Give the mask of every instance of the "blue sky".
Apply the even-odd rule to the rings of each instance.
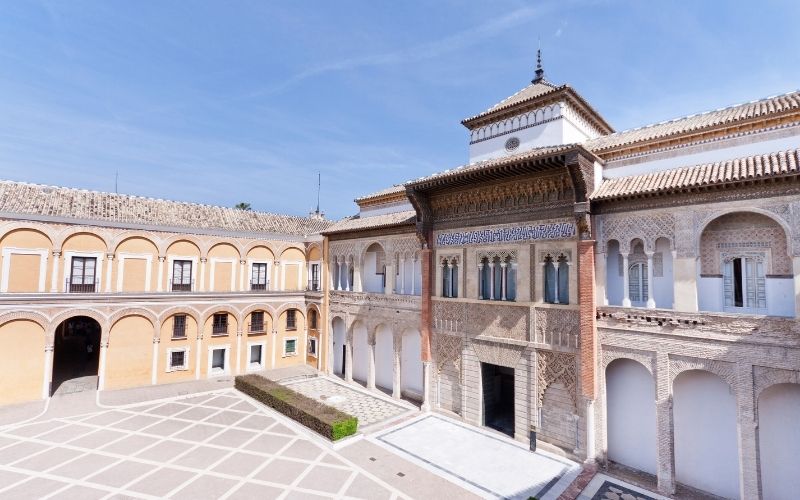
[[[258,1],[72,0],[68,1],[6,1],[0,7],[0,178],[111,191],[119,171],[119,192],[229,206],[244,200],[260,210],[303,215],[315,205],[317,171],[322,172],[322,209],[334,219],[356,212],[353,198],[396,183],[463,164],[467,159],[467,132],[459,122],[524,87],[533,76],[537,39],[541,38],[547,79],[555,83],[571,83],[618,130],[800,89],[800,2],[498,1]]]

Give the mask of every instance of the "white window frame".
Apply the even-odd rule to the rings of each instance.
[[[65,266],[64,269],[64,276],[62,280],[65,286],[67,278],[71,279],[72,267],[72,260],[74,257],[87,258],[95,258],[96,260],[95,279],[97,288],[94,293],[102,292],[103,282],[102,278],[104,265],[103,264],[105,253],[103,252],[78,252],[70,251],[64,253]],[[108,284],[110,287],[110,279]]]
[[[295,337],[285,337],[283,340],[283,358],[289,357],[298,356],[299,352],[298,351],[298,337],[294,336]],[[288,341],[294,340],[295,349],[293,353],[287,353],[286,347]]]
[[[308,339],[307,353],[312,357],[317,358],[318,356],[318,347],[319,343],[317,338],[313,336],[309,336]],[[314,347],[313,352],[312,351],[311,346],[313,343]]]
[[[187,260],[192,262],[192,272],[191,281],[192,291],[199,290],[199,285],[197,281],[198,261],[200,257],[194,256],[168,255],[168,271],[167,288],[170,292],[172,284],[174,268],[173,264],[175,260]]]
[[[166,372],[185,371],[189,370],[190,363],[189,359],[190,351],[190,347],[186,346],[187,347],[172,348],[168,348],[166,354]],[[184,351],[184,365],[181,367],[173,367],[171,364],[171,357],[173,352],[179,352]]]
[[[312,275],[312,268],[314,264],[318,266],[318,289],[317,291],[321,292],[323,283],[323,262],[320,260],[316,260],[314,261],[308,261],[307,266],[307,282],[311,283]]]
[[[721,290],[722,292],[722,308],[723,312],[727,312],[743,314],[767,314],[769,304],[767,300],[767,255],[758,253],[744,253],[733,255],[720,255],[723,278]],[[726,304],[728,298],[725,291],[725,285],[726,275],[728,271],[727,267],[730,266],[731,280],[733,280],[733,260],[737,258],[742,259],[742,283],[743,305],[741,308],[734,305],[728,306]],[[758,280],[760,279],[758,273],[752,279],[757,287],[753,293],[755,303],[752,307],[747,305],[747,295],[750,289],[746,272],[747,267],[746,260],[754,260],[756,271],[760,265],[763,274],[764,288],[765,307],[762,308],[758,307]],[[734,297],[730,297],[732,303]]]
[[[38,286],[38,293],[45,293],[45,284],[47,268],[47,261],[50,249],[33,249],[10,247],[3,247],[2,252],[3,263],[2,266],[2,278],[0,281],[0,292],[4,293],[8,292],[10,273],[11,256],[15,254],[18,255],[40,255],[40,260]]]
[[[269,260],[251,259],[247,259],[247,270],[248,290],[252,290],[252,282],[253,264],[266,264],[266,289],[269,290],[271,289],[271,282],[272,264]]]
[[[117,256],[118,260],[117,269],[117,279],[116,288],[117,292],[123,292],[123,286],[124,262],[127,259],[132,259],[145,260],[147,264],[145,276],[145,292],[149,292],[151,287],[153,254],[137,253],[118,253]]]
[[[230,373],[230,344],[221,344],[217,345],[209,345],[208,350],[207,375],[209,378],[227,375]],[[213,350],[224,350],[224,370],[212,369],[213,359]]]
[[[266,342],[247,342],[247,360],[246,371],[260,371],[266,368],[264,361],[265,361],[266,347]],[[255,346],[260,347],[261,351],[261,363],[253,363],[251,359],[251,349]]]

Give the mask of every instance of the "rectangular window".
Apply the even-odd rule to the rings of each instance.
[[[286,329],[289,330],[294,330],[297,328],[296,321],[296,310],[291,309],[287,311],[286,322]]]
[[[251,345],[249,351],[249,368],[252,370],[256,370],[262,368],[262,361],[263,345],[259,344],[257,345]]]
[[[69,283],[69,292],[86,293],[96,292],[96,267],[97,257],[72,257],[72,264]]]
[[[174,260],[173,265],[171,287],[171,291],[192,291],[192,261],[188,260]]]
[[[319,268],[320,268],[319,264],[311,264],[311,274],[309,286],[309,291],[319,291],[320,289],[319,284],[320,286],[319,277]]]
[[[317,356],[317,339],[314,337],[309,337],[308,342],[308,354],[315,357]]]
[[[167,353],[167,372],[186,370],[188,369],[188,349],[169,349]]]
[[[251,320],[250,325],[249,332],[253,333],[257,333],[264,332],[265,328],[264,321],[264,311],[255,311],[251,313]]]
[[[253,263],[251,273],[251,290],[267,290],[268,286],[267,275],[267,263]]]
[[[315,310],[311,310],[310,312],[309,310],[309,328],[312,329],[316,329],[318,328],[317,323],[317,314]]]
[[[284,345],[284,356],[292,356],[297,354],[296,349],[297,345],[297,340],[293,338],[291,339],[286,339]]]
[[[182,314],[177,315],[173,316],[173,327],[172,338],[186,338],[186,315]]]
[[[219,349],[212,349],[212,358],[211,369],[212,373],[217,373],[225,371],[225,361],[226,349],[223,348]]]
[[[228,314],[226,313],[213,314],[212,333],[214,335],[228,335]]]

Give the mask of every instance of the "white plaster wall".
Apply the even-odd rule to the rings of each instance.
[[[672,258],[672,254],[669,246],[669,242],[663,239],[658,239],[656,246],[656,252],[661,252],[663,259],[663,277],[659,278],[654,276],[652,288],[653,297],[656,303],[656,307],[669,309],[673,308],[674,298],[674,284]]]
[[[332,321],[333,335],[333,369],[335,374],[343,375],[343,351],[342,347],[346,341],[345,325],[343,320],[336,318]]]
[[[559,119],[528,128],[495,137],[491,139],[471,144],[469,148],[469,159],[470,163],[517,154],[534,148],[564,144],[564,120]],[[515,150],[511,152],[506,151],[505,146],[506,141],[512,137],[520,138],[520,146]]]
[[[406,331],[402,337],[401,364],[401,391],[405,392],[407,391],[421,396],[423,392],[423,367],[421,357],[421,339],[419,331]]]
[[[728,498],[739,498],[739,473],[736,399],[729,385],[717,376],[708,372],[697,370],[689,370],[678,375],[673,384],[674,397],[675,465],[676,481]]]
[[[800,384],[779,384],[763,391],[758,401],[761,478],[764,499],[789,500],[797,498],[800,491],[800,469],[797,464],[797,452],[800,448]]]
[[[608,247],[606,272],[607,284],[607,297],[609,305],[621,306],[623,298],[623,277],[619,275],[619,259],[621,259],[619,252],[619,246],[615,243],[609,243]]]
[[[353,358],[352,375],[355,380],[366,383],[369,369],[368,362],[369,351],[367,330],[361,323],[357,323],[353,328]]]
[[[609,179],[632,175],[637,175],[650,172],[654,172],[687,166],[710,163],[759,154],[764,154],[798,148],[798,135],[776,138],[738,145],[732,145],[730,141],[722,141],[705,145],[704,150],[688,154],[654,160],[636,164],[616,167],[613,161],[606,164],[604,171],[604,176]],[[795,134],[800,134],[800,127],[798,127]]]
[[[393,339],[391,330],[385,326],[380,326],[377,332],[375,350],[375,381],[377,386],[389,390],[393,390]]]
[[[655,386],[654,381],[648,370],[638,362],[627,359],[620,359],[612,362],[608,367],[606,373],[608,459],[651,474],[656,474],[657,448],[655,397]]]
[[[361,277],[362,281],[362,290],[366,292],[383,293],[383,276],[375,273],[376,267],[376,262],[377,254],[374,252],[366,252],[365,254]]]
[[[766,278],[767,306],[769,315],[793,317],[795,315],[794,306],[794,281],[790,278]]]
[[[588,134],[569,121],[566,117],[562,122],[563,122],[562,140],[564,144],[575,143],[582,143],[590,138]]]
[[[719,312],[723,311],[722,293],[723,279],[720,277],[700,277],[698,273],[697,283],[698,293],[698,305],[700,311]]]
[[[401,203],[382,205],[361,209],[359,213],[360,217],[370,217],[392,213],[415,210],[409,201],[404,203]]]

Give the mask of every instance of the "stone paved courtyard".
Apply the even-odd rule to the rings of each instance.
[[[294,390],[314,399],[325,403],[358,418],[360,429],[378,423],[391,419],[412,411],[409,407],[369,394],[356,388],[347,386],[324,377],[318,377],[290,382],[285,384]]]

